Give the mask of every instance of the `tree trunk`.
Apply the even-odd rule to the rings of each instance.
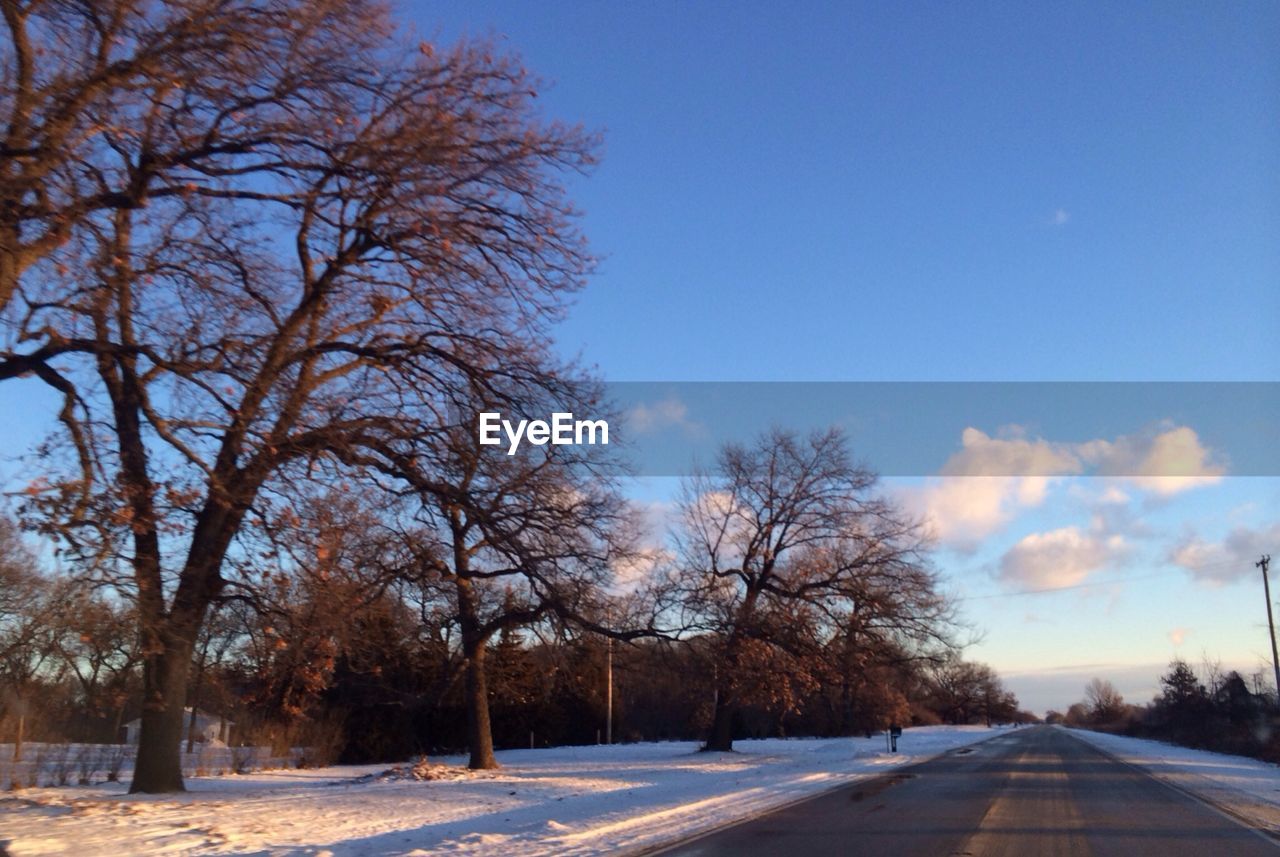
[[[704,747],[706,751],[732,752],[733,730],[733,722],[735,711],[735,707],[723,702],[718,701],[716,707],[709,737]]]
[[[25,716],[25,703],[20,702],[19,713],[13,755],[13,761],[18,762],[22,761],[22,750],[24,734]]]
[[[841,689],[840,715],[838,729],[840,735],[845,736],[853,735],[854,731],[855,695],[847,669],[842,676]]]
[[[856,631],[850,629],[844,639],[844,655],[841,673],[841,696],[840,735],[853,736],[856,727],[871,728],[871,723],[856,723],[859,692],[863,681],[864,671],[856,655]],[[859,678],[854,680],[855,672]]]
[[[130,793],[159,793],[184,791],[180,754],[183,728],[183,714],[192,649],[191,642],[183,642],[179,636],[165,634],[165,651],[146,658],[144,662],[144,701],[135,770]]]
[[[130,793],[184,792],[181,764],[183,717],[194,650],[208,609],[223,584],[218,574],[232,536],[237,532],[248,501],[231,510],[221,497],[210,498],[198,518],[171,610],[166,610],[160,584],[159,539],[154,528],[134,537],[140,548],[134,571],[139,582],[139,609],[142,627],[143,673],[143,706],[135,771]],[[257,485],[244,490],[244,496],[252,499]]]
[[[728,682],[722,678],[730,672],[722,667],[718,672],[720,677],[717,682],[717,689],[712,723],[708,739],[703,748],[705,751],[732,752],[733,730],[733,723],[736,712],[736,707]]]
[[[499,767],[493,752],[485,661],[489,636],[481,626],[477,601],[472,582],[467,575],[469,558],[465,550],[465,533],[459,521],[457,510],[451,510],[453,528],[455,577],[454,581],[465,665],[468,746],[470,751],[469,768],[474,770],[493,769]]]
[[[498,768],[494,755],[490,719],[485,661],[486,647],[484,637],[466,643],[466,678],[468,742],[470,751],[469,768],[475,770]]]
[[[730,752],[732,748],[734,719],[737,712],[737,699],[735,693],[735,678],[738,667],[739,651],[744,632],[754,617],[754,608],[760,592],[754,588],[749,588],[735,618],[734,625],[727,640],[723,656],[716,672],[716,698],[710,734],[703,749],[707,751]]]

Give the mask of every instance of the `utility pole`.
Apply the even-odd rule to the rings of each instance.
[[[613,638],[609,637],[607,641],[607,653],[606,658],[607,676],[606,699],[606,734],[605,741],[606,745],[612,745],[613,695]]]
[[[613,635],[606,635],[606,710],[605,745],[612,745],[613,697]],[[605,618],[606,628],[611,630],[611,610],[606,610]]]
[[[1280,705],[1280,658],[1277,654],[1277,649],[1272,606],[1269,588],[1268,571],[1270,559],[1270,555],[1263,555],[1254,567],[1261,567],[1264,584],[1264,593],[1265,593],[1274,670],[1276,682],[1277,704]]]

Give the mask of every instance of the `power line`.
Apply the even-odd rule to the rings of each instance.
[[[1166,577],[1164,573],[1153,573],[1149,574],[1082,583],[1066,586],[1019,590],[1010,592],[994,593],[979,595],[961,596],[953,600],[960,601],[982,600],[1047,594],[1070,591],[1109,585],[1117,583],[1128,582]]]

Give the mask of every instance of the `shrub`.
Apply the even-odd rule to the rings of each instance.
[[[130,745],[116,744],[118,745],[110,745],[105,754],[104,766],[107,782],[118,782],[120,774],[126,761],[132,756],[133,751]]]
[[[101,750],[96,746],[82,745],[76,754],[74,765],[78,775],[77,780],[78,784],[83,786],[91,784],[93,775],[101,765]]]

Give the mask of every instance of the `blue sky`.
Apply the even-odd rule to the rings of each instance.
[[[426,37],[491,36],[548,83],[539,98],[547,114],[604,132],[603,163],[569,185],[602,265],[558,335],[562,350],[595,365],[609,381],[1274,381],[1280,379],[1280,12],[1276,3],[983,4],[688,2],[472,3],[405,2],[401,15]],[[936,562],[984,639],[969,653],[998,667],[1031,708],[1066,707],[1094,674],[1111,678],[1136,702],[1148,698],[1168,657],[1214,658],[1252,672],[1268,653],[1255,552],[1280,549],[1280,479],[1242,476],[1205,426],[1167,412],[1083,437],[1006,413],[956,422],[936,472],[1000,472],[1000,456],[1048,456],[1043,473],[1000,480],[895,478],[885,486],[940,532]],[[1154,460],[1176,454],[1204,469],[1199,482],[1162,486],[1124,475],[1080,478],[1070,464],[1098,451]],[[8,382],[0,436],[11,456],[35,441],[54,405],[31,381]],[[672,495],[672,479],[637,484],[636,498],[660,508]],[[1020,594],[1044,584],[1079,587],[1050,594]],[[10,478],[21,461],[1,465]]]
[[[1015,4],[515,3],[412,4],[413,18],[423,33],[495,35],[553,86],[542,98],[549,113],[605,131],[602,167],[573,189],[604,265],[563,336],[566,347],[580,347],[614,379],[1242,380],[1276,378],[1280,365],[1273,324],[1280,311],[1280,199],[1280,11],[1272,4],[1106,4],[1028,10]]]
[[[552,86],[540,98],[548,113],[605,132],[604,162],[571,189],[603,265],[560,334],[562,349],[596,365],[609,380],[1273,381],[1280,374],[1280,5],[1261,3],[1203,4],[1112,3],[1072,5],[839,3],[471,3],[413,3],[409,16],[424,34],[493,36]],[[935,557],[984,639],[970,654],[999,666],[1029,705],[1066,707],[1094,674],[1110,677],[1136,702],[1155,692],[1158,670],[1173,654],[1256,670],[1266,651],[1262,598],[1249,550],[1280,538],[1280,482],[1234,474],[1229,468],[1193,486],[1169,491],[1121,479],[1063,477],[986,486],[957,505],[921,479],[888,482],[915,509],[956,516]],[[1011,427],[1002,421],[954,426],[954,453],[963,456],[962,431],[974,427],[993,439]],[[1084,442],[1093,438],[1052,436],[1052,426],[1023,427],[1027,442]],[[636,492],[657,505],[670,495],[670,480],[654,480]],[[1038,581],[1081,588],[1051,594],[1019,595]],[[1158,430],[1137,423],[1099,440]]]

